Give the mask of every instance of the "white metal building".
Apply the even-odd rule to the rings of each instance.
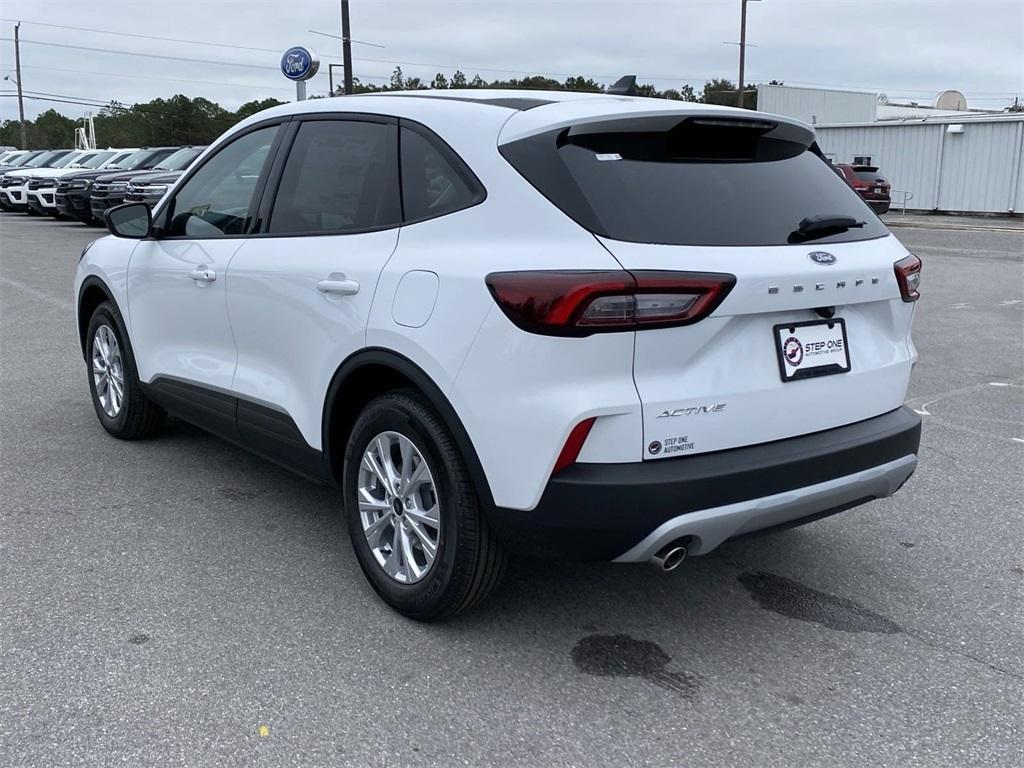
[[[1024,210],[1024,113],[984,115],[964,113],[960,116],[881,122],[859,122],[816,126],[819,147],[834,162],[858,162],[878,166],[895,191],[910,193],[907,209],[956,213],[1023,214]],[[893,193],[893,205],[899,207],[901,195]]]
[[[877,118],[878,94],[859,91],[851,91],[758,84],[757,89],[757,110],[793,117],[809,124],[828,123],[852,123],[873,121]]]

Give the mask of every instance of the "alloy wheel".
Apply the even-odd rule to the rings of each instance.
[[[116,335],[108,325],[102,324],[95,331],[92,348],[92,372],[96,396],[105,414],[111,418],[116,418],[120,412],[124,401],[124,371],[122,355]]]
[[[439,501],[433,476],[422,452],[404,435],[390,430],[379,434],[370,441],[360,463],[357,488],[360,519],[367,543],[376,562],[390,578],[405,585],[421,581],[433,566],[437,553],[441,529]]]

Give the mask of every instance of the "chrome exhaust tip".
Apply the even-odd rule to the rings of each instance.
[[[671,543],[660,550],[651,557],[649,561],[656,568],[664,572],[668,572],[673,570],[683,563],[687,555],[687,549],[685,545],[675,543]]]

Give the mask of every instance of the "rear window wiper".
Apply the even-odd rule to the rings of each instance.
[[[846,231],[852,228],[864,227],[866,222],[847,215],[823,214],[804,218],[798,225],[796,230],[790,233],[788,239],[790,243],[799,243]]]

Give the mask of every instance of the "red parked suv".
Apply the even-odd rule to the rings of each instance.
[[[833,168],[871,207],[878,214],[886,213],[890,207],[890,193],[891,185],[879,172],[878,168],[874,166],[843,164],[833,164]]]

